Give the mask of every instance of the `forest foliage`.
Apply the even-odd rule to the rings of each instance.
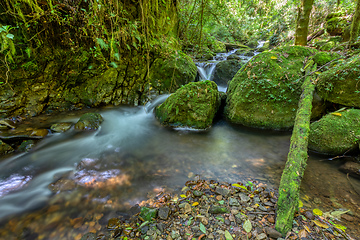
[[[126,0],[48,0],[44,1],[34,0],[5,0],[0,2],[0,68],[9,69],[10,65],[21,62],[31,61],[42,47],[60,48],[75,52],[80,50],[90,52],[92,56],[116,67],[116,60],[120,59],[123,54],[128,54],[132,52],[141,52],[146,59],[155,52],[181,48],[192,51],[199,52],[209,51],[209,47],[215,41],[231,43],[255,43],[259,40],[270,40],[271,44],[276,46],[281,43],[293,43],[296,23],[297,9],[301,4],[300,0],[281,1],[277,0],[254,0],[250,1],[240,0],[142,0],[138,1]],[[313,32],[324,23],[325,16],[331,12],[341,11],[352,15],[355,7],[355,1],[347,0],[317,0],[314,4],[309,23],[309,33]]]

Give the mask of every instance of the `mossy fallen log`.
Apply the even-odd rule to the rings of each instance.
[[[302,93],[300,98],[294,126],[292,134],[290,147],[286,165],[281,178],[279,189],[279,195],[276,214],[276,230],[284,235],[291,230],[295,211],[298,209],[299,199],[299,194],[301,182],[306,166],[308,156],[307,152],[308,142],[308,138],[310,130],[310,121],[312,106],[313,94],[315,89],[315,85],[310,76],[307,76],[302,86]],[[310,60],[307,65],[306,72],[306,76],[310,71],[313,60]],[[315,63],[314,69],[316,69],[316,65]]]

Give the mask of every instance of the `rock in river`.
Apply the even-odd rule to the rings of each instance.
[[[75,125],[75,129],[80,130],[97,130],[100,126],[103,120],[102,116],[98,113],[87,113],[83,114]]]
[[[186,85],[179,89],[166,100],[166,101],[156,108],[155,114],[160,123],[167,126],[178,127],[188,127],[198,129],[206,129],[210,127],[220,104],[220,96],[215,83],[211,81],[202,81],[200,82],[193,82]]]
[[[304,59],[316,53],[316,50],[309,48],[297,46],[289,46],[275,49],[261,53],[252,58],[247,64],[238,71],[234,78],[230,81],[227,93],[227,100],[225,110],[225,115],[228,120],[234,123],[252,127],[268,129],[288,129],[293,126],[299,99],[301,94],[301,86],[304,79],[302,71]],[[313,102],[313,117],[320,116],[325,107],[321,101]]]
[[[360,135],[360,109],[348,109],[341,111],[335,112],[328,114],[319,120],[315,122],[313,122],[310,126],[309,145],[309,149],[323,154],[336,155],[341,155],[350,150],[357,149],[359,145],[358,143],[358,139]]]

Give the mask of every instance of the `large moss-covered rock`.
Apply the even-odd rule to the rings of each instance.
[[[319,120],[315,122],[313,122],[310,126],[309,145],[309,149],[323,154],[337,155],[341,155],[350,150],[357,149],[359,145],[358,144],[358,140],[360,136],[360,110],[356,109],[349,109],[347,110],[328,114]]]
[[[347,61],[339,61],[336,66],[325,72],[320,75],[318,80],[317,87],[317,91],[320,96],[326,100],[335,103],[353,107],[360,107],[360,57],[357,56]]]
[[[351,23],[350,19],[346,16],[342,16],[342,14],[338,14],[336,15],[328,15],[326,25],[326,31],[332,36],[342,35],[347,27],[351,25]]]
[[[206,129],[210,127],[220,104],[220,96],[215,83],[207,80],[208,81],[194,82],[188,84],[179,89],[166,100],[166,101],[156,108],[155,114],[160,123],[167,126],[178,127],[188,127],[198,129]]]
[[[234,77],[237,72],[241,67],[243,63],[239,60],[233,59],[231,60],[222,61],[217,64],[213,74],[213,78],[212,80],[218,85],[224,85],[226,86],[230,80]]]
[[[226,52],[226,48],[225,43],[221,42],[217,40],[215,40],[211,42],[210,50],[211,50],[215,53],[217,53]]]
[[[150,69],[149,76],[152,88],[156,89],[160,94],[169,93],[173,92],[181,86],[191,82],[195,81],[196,76],[197,72],[197,68],[195,64],[189,56],[180,51],[176,51],[175,53],[165,58],[157,58],[152,65]]]
[[[314,62],[316,63],[318,67],[322,66],[333,60],[337,59],[337,58],[341,57],[341,55],[335,52],[317,52],[313,57]]]
[[[314,49],[298,46],[289,46],[275,49],[258,54],[254,58],[241,68],[229,84],[225,115],[229,121],[251,127],[270,129],[288,129],[293,126],[299,99],[301,92],[301,86],[303,81],[301,68],[302,70],[304,59],[318,52]],[[324,108],[319,102],[315,102],[317,112],[313,111],[313,117],[319,116]]]
[[[97,130],[100,126],[100,125],[103,121],[103,120],[102,116],[98,113],[87,113],[83,114],[75,125],[74,128],[78,130]]]

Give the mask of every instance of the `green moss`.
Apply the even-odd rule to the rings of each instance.
[[[149,78],[151,83],[151,87],[157,90],[157,92],[161,94],[165,93],[169,93],[173,92],[181,86],[190,82],[194,82],[197,72],[197,67],[189,56],[180,51],[177,51],[173,54],[172,54],[166,58],[159,58],[155,60],[150,69]]]
[[[298,46],[288,46],[261,53],[256,56],[246,65],[241,68],[229,84],[227,102],[225,109],[225,116],[232,122],[258,128],[277,129],[287,129],[293,126],[299,99],[301,92],[301,87],[303,80],[299,80],[303,75],[302,71],[304,59],[318,52],[314,49]],[[324,108],[318,108],[321,112]],[[317,112],[313,116],[321,114]]]
[[[103,120],[102,116],[98,113],[87,113],[83,114],[75,125],[74,128],[78,130],[97,130],[100,126],[100,125],[103,121]]]
[[[317,87],[317,91],[320,96],[326,100],[335,103],[353,107],[360,107],[360,83],[359,85],[360,77],[360,57],[356,56],[346,61],[338,61],[336,66],[325,72],[320,75],[318,80]]]
[[[333,17],[329,19],[328,18],[326,25],[326,30],[331,36],[342,35],[344,32],[345,28],[349,26],[350,24],[350,23],[346,17]]]
[[[179,89],[173,94],[162,104],[156,108],[155,115],[161,124],[176,127],[189,127],[197,129],[206,129],[211,126],[214,117],[220,104],[220,96],[215,83],[211,81],[202,81],[200,82],[193,82],[186,85]]]
[[[226,48],[225,44],[217,40],[213,40],[215,41],[212,41],[210,46],[209,48],[215,53],[226,52]]]
[[[318,67],[322,66],[331,61],[340,57],[341,57],[341,55],[337,53],[319,52],[313,56],[314,63],[315,62],[318,66]]]
[[[360,137],[360,110],[356,109],[349,109],[347,110],[328,114],[319,120],[311,124],[310,128],[309,145],[309,149],[324,154],[336,155],[340,155],[350,150],[358,148],[358,140]]]

